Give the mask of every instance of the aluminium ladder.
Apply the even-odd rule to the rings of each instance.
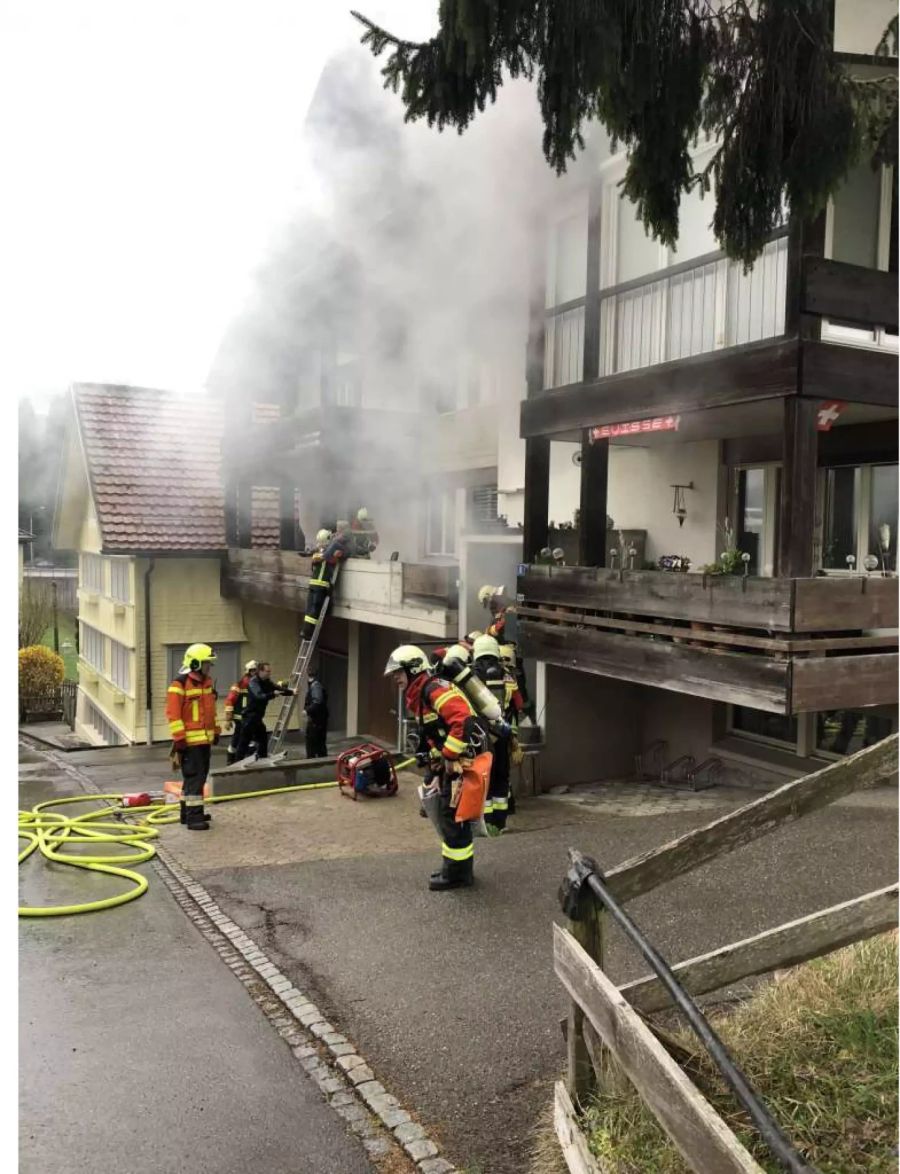
[[[282,698],[282,703],[269,740],[269,761],[274,761],[284,757],[284,753],[279,753],[300,691],[306,682],[312,657],[316,649],[320,633],[338,580],[341,567],[339,563],[335,564],[331,587],[324,600],[312,636],[308,639],[302,639],[292,671],[286,685],[292,692]]]

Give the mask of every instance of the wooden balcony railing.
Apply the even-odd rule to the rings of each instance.
[[[897,699],[898,580],[886,578],[763,579],[654,572],[618,572],[601,569],[533,567],[518,580],[520,631],[524,653],[547,662],[629,681],[785,714],[825,709],[894,703]]]

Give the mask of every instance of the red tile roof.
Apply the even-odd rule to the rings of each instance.
[[[222,420],[212,401],[198,394],[182,396],[154,389],[93,384],[75,384],[72,391],[105,551],[137,552],[212,551],[226,549],[221,448]]]

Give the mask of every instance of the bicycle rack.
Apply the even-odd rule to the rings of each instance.
[[[658,782],[662,781],[664,762],[668,743],[663,740],[658,740],[643,748],[634,758],[635,775],[636,781],[651,782]]]
[[[725,768],[720,758],[712,756],[700,764],[696,765],[686,772],[686,780],[694,791],[703,790],[721,784],[725,781]]]
[[[663,769],[660,781],[664,784],[676,786],[683,786],[689,783],[690,775],[696,764],[693,755],[682,755]]]

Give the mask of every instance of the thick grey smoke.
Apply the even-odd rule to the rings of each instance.
[[[210,385],[253,387],[256,399],[271,397],[301,408],[319,406],[324,387],[335,402],[385,410],[371,445],[396,443],[397,423],[390,411],[431,413],[478,404],[503,403],[506,426],[517,431],[517,403],[524,395],[527,312],[538,230],[546,205],[574,180],[557,181],[541,156],[541,126],[533,88],[526,82],[506,83],[498,99],[463,136],[404,123],[400,97],[383,89],[377,63],[362,47],[344,50],[326,64],[310,107],[303,142],[308,181],[293,220],[278,234],[259,272],[253,302],[225,340]],[[352,491],[369,500],[375,489],[363,458]],[[428,427],[422,432],[427,462]],[[377,486],[384,502],[383,478]]]

